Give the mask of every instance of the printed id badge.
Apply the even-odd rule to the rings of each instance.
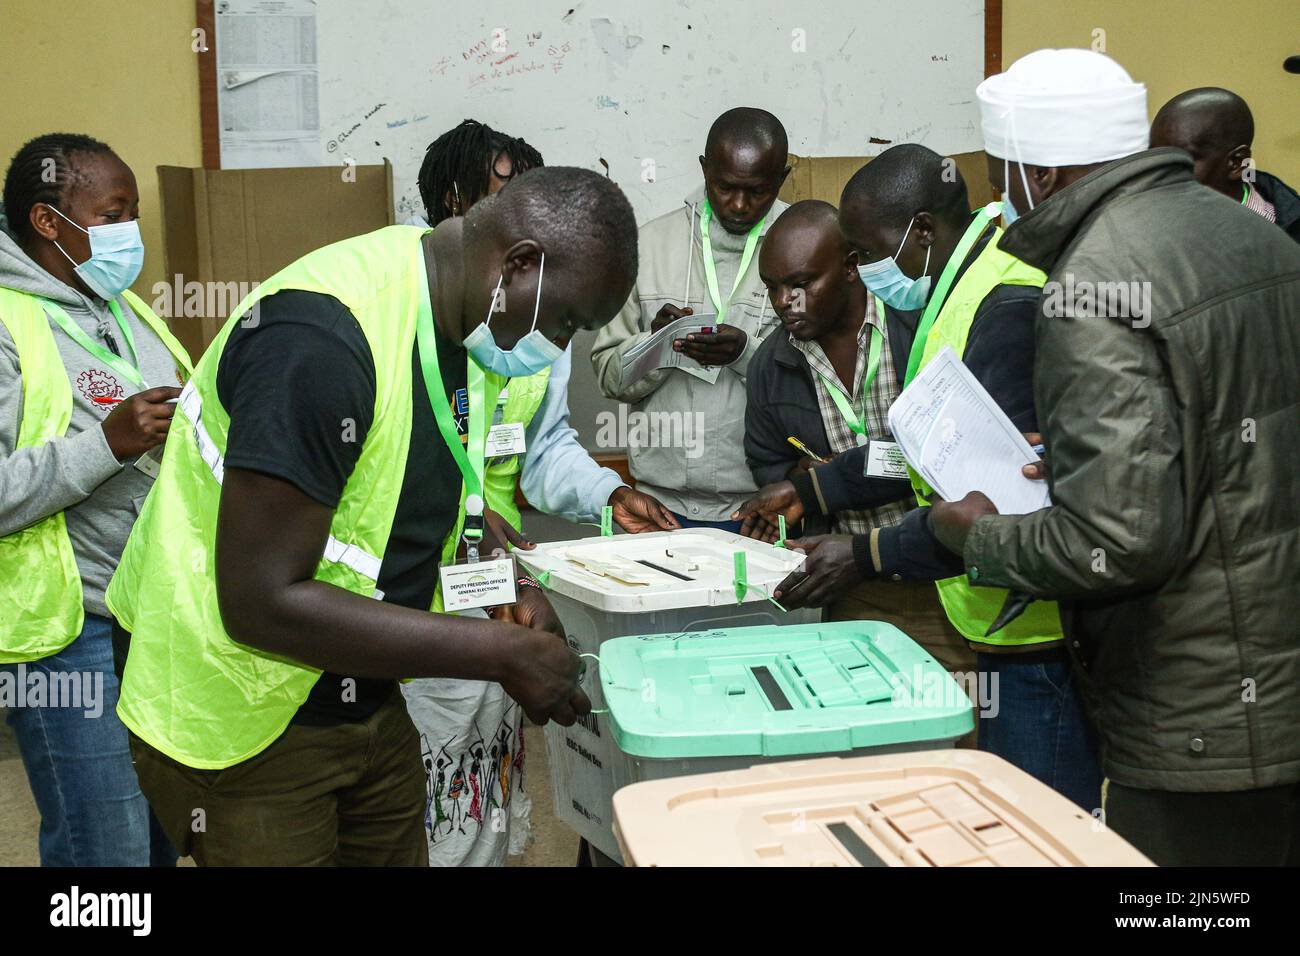
[[[151,479],[156,479],[160,473],[165,443],[156,446],[138,457],[134,464],[135,469]]]
[[[871,440],[869,446],[864,471],[865,476],[905,480],[909,478],[906,461],[897,443],[877,440]]]
[[[526,446],[525,427],[522,423],[514,422],[493,425],[489,430],[486,440],[485,451],[485,458],[495,458],[520,455],[526,453]]]
[[[451,612],[513,604],[517,601],[517,574],[513,556],[507,555],[500,558],[469,563],[460,562],[440,567],[440,580],[444,611]]]

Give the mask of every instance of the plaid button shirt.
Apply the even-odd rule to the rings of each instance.
[[[1276,208],[1256,190],[1246,185],[1247,194],[1244,204],[1247,208],[1263,217],[1271,223],[1276,223]]]
[[[790,344],[804,355],[813,373],[815,391],[831,451],[837,455],[872,440],[894,441],[887,420],[888,409],[901,391],[901,381],[893,363],[884,316],[876,314],[875,296],[869,295],[866,315],[857,337],[858,349],[854,367],[853,386],[847,395],[854,411],[866,427],[866,435],[860,438],[848,425],[829,393],[826,382],[835,383],[829,387],[840,387],[838,375],[818,341],[801,342],[791,337]],[[874,509],[843,511],[835,516],[834,531],[845,534],[863,534],[873,528],[898,524],[914,503],[909,500],[900,500]],[[873,327],[879,329],[882,345],[877,373],[870,390],[870,400],[864,409],[863,380]]]

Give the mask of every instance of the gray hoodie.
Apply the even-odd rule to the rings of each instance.
[[[0,535],[8,535],[60,510],[65,512],[68,532],[82,580],[86,613],[107,615],[102,595],[119,559],[127,536],[153,481],[130,464],[116,461],[99,426],[120,400],[137,391],[50,322],[50,326],[65,367],[73,397],[72,415],[66,434],[43,445],[15,451],[22,413],[22,383],[16,347],[6,328],[0,323]],[[106,302],[83,294],[47,273],[21,250],[0,209],[0,286],[41,296],[62,306],[72,320],[94,340],[104,344],[106,330],[124,347],[114,318]],[[148,386],[178,385],[176,364],[159,338],[132,311],[123,299],[118,302],[132,329],[143,376]]]

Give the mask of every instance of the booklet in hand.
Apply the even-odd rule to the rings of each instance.
[[[673,348],[673,342],[695,333],[713,334],[717,328],[716,315],[686,315],[671,322],[626,352],[621,363],[622,381],[628,384],[639,381],[651,372],[662,368],[677,368],[712,384],[717,379],[720,369],[716,367],[708,368]]]

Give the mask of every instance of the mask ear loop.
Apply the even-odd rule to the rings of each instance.
[[[910,234],[910,230],[915,220],[915,215],[909,220],[909,224],[894,256],[895,264],[905,244],[907,238]]]
[[[537,289],[532,327],[529,334],[536,330],[537,321],[539,313],[541,291],[543,282],[544,272],[545,253],[542,251],[539,267],[538,285]]]
[[[89,230],[81,226],[61,212],[59,209],[51,204],[46,203],[46,205],[67,222],[90,236]],[[76,268],[84,263],[78,263],[65,251],[57,240],[50,240],[67,260],[75,266]]]
[[[1017,162],[1025,191],[1026,201],[1028,205],[1028,211],[1032,211],[1036,207],[1029,189],[1027,176],[1021,156],[1021,152],[1019,146],[1014,97],[1008,107],[1009,126],[1014,150],[1017,157]],[[1006,176],[1009,193],[1009,172]]]
[[[487,318],[483,324],[490,329],[490,323],[492,315],[496,312],[504,276],[500,274],[495,288],[492,297]]]
[[[915,221],[915,216],[913,216],[910,221],[900,245],[893,258],[896,265],[906,240]],[[926,258],[921,277],[918,277],[918,280],[928,274],[928,267],[931,251],[931,247],[926,247]]]

